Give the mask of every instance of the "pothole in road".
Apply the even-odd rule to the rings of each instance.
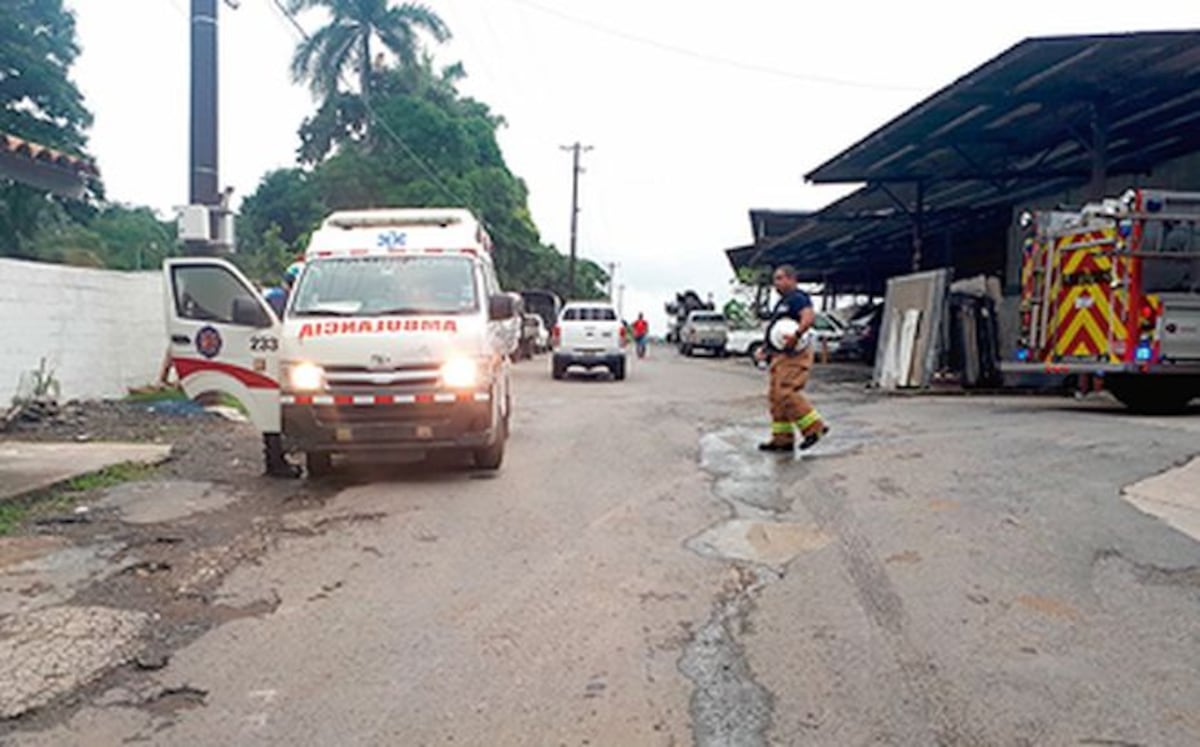
[[[708,530],[688,541],[687,548],[707,557],[717,557],[765,565],[780,570],[801,554],[821,549],[830,544],[832,538],[809,524],[732,519]]]

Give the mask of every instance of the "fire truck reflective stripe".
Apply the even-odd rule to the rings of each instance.
[[[488,402],[492,399],[490,393],[486,392],[478,392],[474,394],[474,401],[479,402]]]
[[[377,404],[377,397],[370,395],[356,395],[352,397],[352,404],[357,406],[366,405],[373,405]]]
[[[289,395],[282,395],[280,399],[281,404],[290,405],[296,403],[296,397]]]
[[[420,404],[431,404],[435,402],[435,398],[433,394],[421,394],[415,396],[415,403]]]
[[[457,399],[457,395],[450,393],[439,393],[434,396],[434,401],[438,403],[454,403]]]
[[[315,405],[331,405],[335,404],[335,397],[328,395],[319,395],[311,397],[311,403]]]

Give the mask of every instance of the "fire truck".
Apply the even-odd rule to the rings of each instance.
[[[1087,391],[1105,389],[1132,411],[1165,413],[1182,410],[1200,394],[1200,193],[1132,189],[1118,199],[1106,199],[1073,212],[1053,211],[1026,213],[1020,217],[1023,234],[1020,314],[1021,332],[1016,361],[1003,367],[1013,373],[1041,372],[1071,380]]]

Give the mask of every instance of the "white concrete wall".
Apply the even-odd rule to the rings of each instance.
[[[61,385],[63,400],[124,397],[128,388],[155,381],[167,346],[161,273],[155,272],[131,273],[89,269],[5,259],[0,259],[0,410],[7,406],[16,392],[22,373],[35,369],[44,357]]]

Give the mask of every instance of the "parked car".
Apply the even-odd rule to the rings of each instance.
[[[812,330],[818,349],[823,345],[827,346],[830,354],[835,355],[839,349],[846,331],[842,323],[829,313],[817,312]],[[732,330],[727,334],[726,354],[738,356],[754,356],[764,345],[765,325],[764,327]]]
[[[725,351],[728,334],[728,322],[722,313],[710,311],[694,311],[689,314],[680,332],[679,350],[686,356],[691,356],[698,350],[705,350],[717,355],[726,355]]]
[[[849,322],[838,349],[837,358],[850,361],[859,361],[874,365],[883,316],[883,306],[875,306],[856,317]]]
[[[611,304],[600,302],[573,302],[565,307],[553,334],[552,375],[557,380],[565,378],[571,367],[582,367],[586,369],[607,368],[618,382],[626,378],[626,332],[616,310]]]

